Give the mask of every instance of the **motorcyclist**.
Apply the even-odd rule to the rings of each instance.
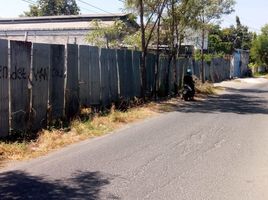
[[[195,94],[195,88],[194,83],[195,83],[193,79],[191,69],[187,69],[187,71],[186,76],[185,74],[183,81],[185,82],[183,83],[189,85],[192,90],[193,94]]]

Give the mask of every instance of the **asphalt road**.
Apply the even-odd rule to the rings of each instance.
[[[268,81],[260,79],[246,79],[241,82],[223,83],[228,89],[218,97],[212,97],[205,101],[199,101],[187,103],[183,107],[179,107],[177,111],[165,114],[131,125],[112,134],[99,138],[82,142],[35,160],[20,163],[6,169],[0,173],[0,199],[131,199],[203,200],[268,200]]]

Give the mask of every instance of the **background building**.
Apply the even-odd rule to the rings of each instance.
[[[95,20],[101,20],[103,24],[108,26],[113,24],[114,21],[118,19],[124,21],[129,28],[137,27],[138,25],[134,22],[130,20],[128,14],[96,14],[92,15],[84,15],[62,16],[29,17],[14,18],[10,19],[0,18],[0,38],[3,39],[15,40],[36,42],[40,43],[61,44],[85,44],[85,37],[88,32],[93,29],[90,21]]]

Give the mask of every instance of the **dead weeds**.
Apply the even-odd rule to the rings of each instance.
[[[115,106],[112,106],[109,112],[97,113],[90,109],[81,109],[81,116],[83,116],[72,121],[68,130],[55,129],[49,130],[43,130],[39,132],[36,138],[29,141],[11,142],[0,142],[0,168],[5,161],[20,160],[25,160],[44,155],[52,151],[77,142],[91,138],[101,136],[119,128],[126,124],[134,122],[162,113],[170,112],[178,110],[179,107],[185,103],[178,97],[174,98],[161,100],[131,107],[122,111],[115,109]],[[207,83],[203,85],[197,83],[197,92],[196,99],[201,100],[205,99],[206,95],[215,94],[218,88],[213,88],[212,84]]]

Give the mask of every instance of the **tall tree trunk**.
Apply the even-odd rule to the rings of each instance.
[[[178,90],[177,82],[176,81],[177,77],[176,68],[176,64],[177,48],[177,38],[176,29],[177,31],[176,25],[175,6],[175,0],[172,0],[172,37],[173,35],[172,42],[172,62],[173,76],[173,80],[174,91],[173,91],[175,95],[177,94]]]
[[[206,29],[202,28],[202,39],[201,43],[202,41],[201,46],[201,74],[200,72],[202,83],[205,83],[205,76],[204,61],[204,46],[205,40],[204,42],[205,38],[205,30]]]
[[[177,94],[178,89],[176,81],[176,65],[177,47],[177,37],[176,33],[175,10],[175,0],[172,0],[171,5],[172,18],[171,31],[172,35],[172,39],[171,46],[172,44],[171,51],[171,59],[170,63],[171,69],[170,71],[169,69],[168,75],[168,77],[171,70],[172,70],[173,71],[173,75],[169,81],[172,81],[172,85],[174,86],[174,94]],[[170,91],[170,88],[169,89]]]
[[[147,53],[146,46],[145,29],[144,20],[144,7],[143,0],[139,0],[140,12],[140,22],[141,30],[142,48],[141,65],[142,84],[142,88],[141,89],[142,93],[142,97],[145,101],[147,85],[146,82],[146,57]]]
[[[159,47],[160,43],[160,33],[161,17],[158,21],[157,28],[157,61],[156,65],[155,80],[154,93],[155,101],[157,98],[157,91],[159,84],[159,73],[160,53]]]

